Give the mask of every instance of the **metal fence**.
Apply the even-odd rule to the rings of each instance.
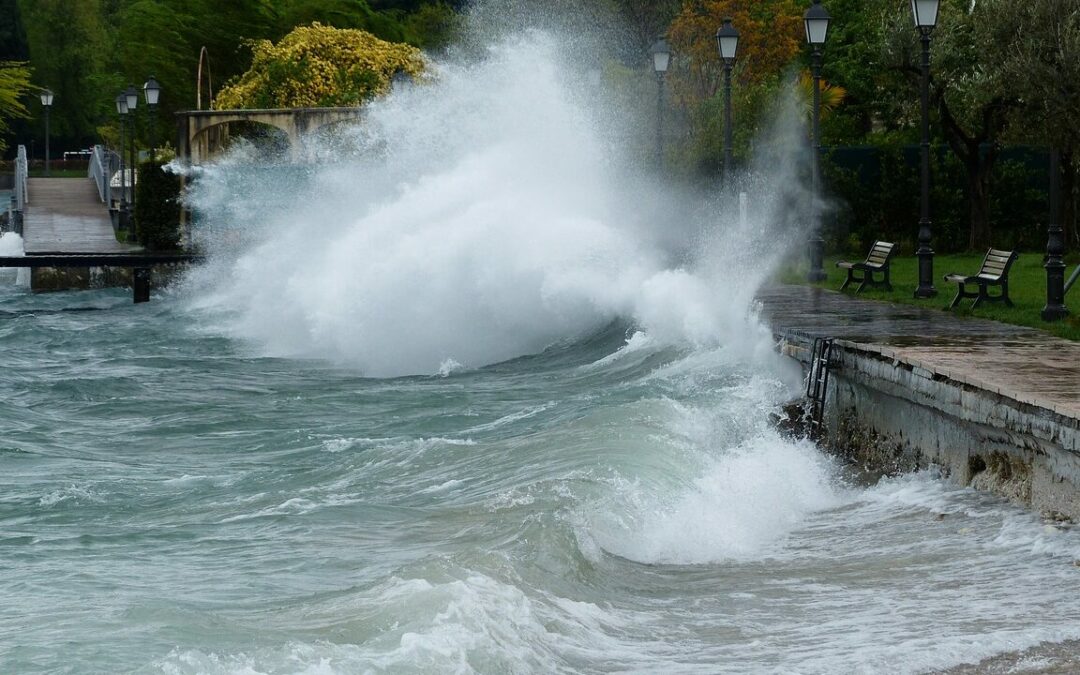
[[[96,145],[93,150],[87,171],[89,176],[95,181],[100,199],[105,205],[112,207],[112,189],[111,185],[112,177],[118,168],[119,160],[116,153],[107,150],[104,146]]]

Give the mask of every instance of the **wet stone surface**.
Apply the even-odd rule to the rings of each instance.
[[[1037,330],[987,320],[956,316],[943,310],[865,300],[818,288],[799,286],[771,286],[759,291],[762,318],[778,336],[808,339],[830,337],[852,343],[859,349],[899,360],[963,383],[989,390],[1024,403],[1036,405],[1080,421],[1080,344],[1052,336]]]

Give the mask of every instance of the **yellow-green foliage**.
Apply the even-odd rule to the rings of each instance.
[[[0,62],[0,134],[6,134],[9,130],[9,120],[29,117],[29,112],[22,101],[31,89],[30,80],[31,72],[25,63],[13,62]],[[6,149],[6,142],[0,136],[0,151]]]
[[[254,59],[250,69],[223,89],[216,98],[215,107],[221,109],[353,106],[373,97],[387,92],[395,75],[401,72],[416,77],[424,70],[424,62],[421,52],[410,45],[387,42],[361,30],[335,28],[314,23],[294,29],[277,44],[264,40],[253,43]]]

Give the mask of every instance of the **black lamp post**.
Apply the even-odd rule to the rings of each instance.
[[[670,49],[665,39],[659,38],[652,46],[650,50],[653,58],[653,62],[658,84],[657,105],[657,155],[656,160],[658,168],[663,166],[663,114],[664,110],[663,101],[665,78],[670,62]]]
[[[1060,205],[1060,151],[1055,148],[1051,151],[1050,162],[1050,218],[1048,228],[1047,258],[1044,265],[1047,277],[1047,302],[1041,313],[1043,320],[1048,321],[1060,320],[1070,313],[1065,304],[1065,286],[1064,277],[1065,265],[1062,259],[1065,247],[1062,227],[1059,223]]]
[[[120,146],[119,159],[120,185],[120,201],[118,207],[118,219],[120,229],[126,230],[128,226],[128,205],[126,197],[125,152],[126,148],[125,137],[125,130],[128,110],[126,93],[120,93],[115,100],[117,111],[120,118]]]
[[[43,107],[45,120],[45,176],[50,177],[50,111],[54,99],[54,95],[52,91],[48,89],[41,90],[40,99]]]
[[[131,184],[131,192],[130,205],[133,212],[135,208],[136,199],[137,159],[135,113],[138,105],[139,99],[138,91],[132,83],[123,93],[125,97],[128,111],[131,115],[130,120],[130,156]]]
[[[914,22],[920,34],[922,47],[921,74],[921,206],[917,250],[919,274],[918,286],[914,294],[916,298],[930,298],[937,295],[937,291],[933,284],[933,252],[931,248],[930,189],[930,143],[929,120],[930,37],[938,19],[939,0],[911,0]]]
[[[812,207],[811,212],[813,231],[809,240],[810,269],[806,278],[812,282],[823,281],[827,276],[823,269],[824,241],[821,236],[821,228],[819,208],[820,194],[820,162],[821,148],[820,125],[820,89],[822,50],[827,39],[830,20],[830,16],[819,0],[815,0],[804,16],[807,43],[812,47],[813,102],[812,123],[813,141],[812,181]]]
[[[151,160],[153,161],[155,157],[156,145],[156,111],[159,100],[161,89],[160,85],[152,75],[145,83],[143,89],[145,98],[149,109],[150,123],[150,142]]]
[[[730,179],[732,168],[732,100],[731,75],[734,62],[736,57],[739,38],[739,32],[733,27],[731,18],[724,18],[722,27],[718,31],[716,35],[720,54],[724,62],[725,118],[724,157],[724,171],[725,181]]]

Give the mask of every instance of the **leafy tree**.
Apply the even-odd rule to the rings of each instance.
[[[161,161],[148,161],[140,164],[138,171],[137,194],[135,210],[136,234],[139,243],[150,250],[157,251],[175,250],[179,247],[180,197],[181,187],[179,177],[164,170]]]
[[[419,50],[411,46],[386,42],[364,31],[330,28],[316,23],[308,27],[297,28],[276,44],[263,40],[254,45],[254,62],[249,70],[218,94],[218,105],[227,108],[245,108],[308,107],[357,105],[374,96],[388,91],[393,77],[400,72],[417,77],[425,64]]]
[[[0,61],[24,61],[28,59],[29,54],[20,12],[16,0],[0,0]]]
[[[997,142],[1005,126],[1005,112],[1012,102],[1001,68],[1001,47],[1008,42],[1008,35],[1003,34],[999,13],[1008,0],[945,0],[942,4],[932,46],[931,103],[938,113],[937,128],[965,169],[965,189],[969,208],[968,249],[988,248],[993,237],[990,214],[991,177],[1000,149]],[[886,33],[885,47],[893,67],[907,74],[912,102],[917,101],[921,54],[907,2],[893,2],[887,21],[892,27]],[[912,114],[912,125],[919,119]]]
[[[1007,50],[997,49],[997,55],[1003,59],[1003,77],[1023,104],[1012,111],[1011,138],[1031,143],[1046,144],[1062,151],[1065,168],[1063,194],[1067,196],[1063,223],[1075,243],[1080,244],[1080,227],[1077,204],[1078,174],[1080,159],[1080,9],[1074,0],[1029,0],[1023,3],[1001,3],[996,19],[1014,31]]]
[[[734,139],[736,155],[745,155],[765,120],[765,111],[775,108],[784,91],[782,74],[800,53],[803,46],[802,14],[805,8],[796,0],[703,0],[685,3],[669,28],[668,35],[675,56],[669,77],[674,100],[689,111],[691,139],[688,155],[692,166],[710,173],[720,166],[723,142],[723,96],[721,90],[724,72],[715,37],[725,17],[730,17],[740,33],[739,52],[734,71],[733,106],[735,117]]]
[[[686,4],[671,25],[668,34],[679,65],[674,74],[673,83],[678,96],[687,104],[692,105],[714,96],[721,87],[723,71],[715,36],[724,19],[729,16],[740,33],[739,52],[734,74],[735,79],[742,86],[760,83],[774,76],[786,67],[801,51],[803,44],[802,3],[795,0],[758,0],[754,2],[739,0],[703,0]]]
[[[36,83],[52,89],[56,96],[51,116],[52,130],[56,137],[81,145],[89,144],[95,140],[94,128],[99,120],[110,111],[115,91],[103,85],[103,76],[110,45],[101,0],[19,0],[19,9],[24,23]]]
[[[25,63],[13,62],[0,62],[0,151],[6,150],[7,144],[3,138],[10,130],[9,124],[12,119],[29,117],[29,113],[23,102],[24,98],[31,88],[30,79],[31,73]]]

